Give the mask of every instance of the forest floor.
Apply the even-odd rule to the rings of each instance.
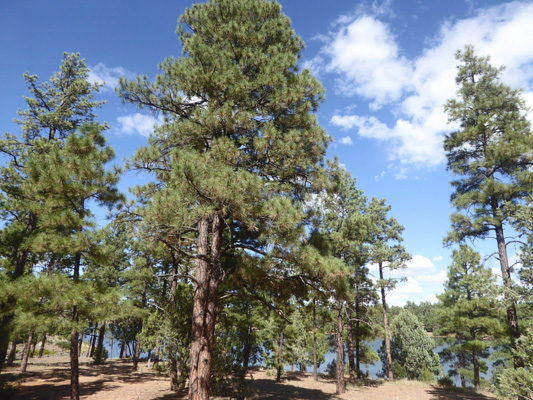
[[[377,400],[382,399],[403,400],[495,400],[491,393],[476,393],[470,390],[444,389],[434,385],[411,381],[400,381],[392,383],[381,381],[368,381],[367,385],[357,386],[348,385],[346,393],[340,396],[335,395],[335,380],[322,376],[316,383],[311,374],[287,373],[280,383],[276,383],[274,377],[268,375],[263,371],[254,371],[247,398],[251,400],[349,400]],[[137,372],[131,372],[132,365],[131,360],[109,360],[103,365],[97,366],[92,364],[92,359],[81,357],[80,362],[80,386],[82,399],[105,400],[127,400],[131,399],[158,400],[185,399],[187,394],[180,395],[170,391],[168,377],[159,375],[144,363],[140,364]],[[0,383],[7,383],[13,389],[0,391],[0,398],[14,400],[68,399],[70,379],[69,372],[69,359],[65,357],[45,357],[30,359],[27,373],[23,375],[18,373],[18,365],[5,369],[0,376]],[[212,397],[216,399],[230,399],[222,397]]]

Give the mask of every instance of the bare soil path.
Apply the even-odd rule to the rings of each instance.
[[[389,400],[496,400],[493,396],[487,393],[477,393],[470,391],[442,389],[437,386],[419,382],[405,381],[390,383],[379,381],[373,381],[366,386],[348,386],[346,393],[341,396],[335,395],[335,384],[333,380],[322,377],[316,383],[309,374],[288,373],[281,383],[276,383],[273,377],[269,376],[262,370],[253,373],[248,399],[253,400],[377,400],[385,399]],[[177,394],[170,391],[168,378],[153,371],[143,363],[137,372],[131,372],[131,360],[112,360],[101,366],[92,365],[90,359],[82,358],[80,365],[81,398],[95,400],[128,400],[132,399],[155,400],[186,399],[185,394]],[[1,400],[60,400],[69,398],[69,365],[67,357],[52,357],[39,359],[31,359],[27,375],[19,375],[17,365],[2,372],[2,382],[10,382],[14,388],[13,394],[9,396],[6,392],[0,394]]]

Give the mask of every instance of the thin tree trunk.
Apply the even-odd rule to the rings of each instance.
[[[75,304],[72,310],[71,346],[70,347],[70,365],[71,375],[70,394],[71,400],[79,400],[79,354],[81,347],[82,340],[78,342],[79,334],[77,330],[77,325],[79,321],[78,308]],[[78,284],[81,260],[81,253],[78,252],[75,259],[73,275],[74,284]]]
[[[361,345],[360,347],[361,342],[360,319],[360,312],[359,301],[356,301],[356,320],[355,339],[356,365],[356,369],[357,379],[360,380],[362,379],[361,368],[360,370],[361,349]]]
[[[25,373],[27,369],[27,366],[31,347],[35,331],[33,328],[30,333],[27,341],[25,345],[21,359],[21,362],[20,373]]]
[[[161,346],[159,337],[157,337],[156,341],[156,345],[154,351],[154,360],[153,367],[154,367],[158,364],[160,356],[160,346]]]
[[[317,340],[316,331],[317,327],[316,322],[316,299],[313,299],[313,376],[315,381],[318,381],[318,366],[317,357]]]
[[[279,350],[277,363],[277,367],[276,382],[280,382],[281,380],[282,373],[283,369],[283,359],[284,341],[284,337],[283,330],[281,330],[280,337],[279,346]]]
[[[16,346],[17,338],[15,337],[11,343],[11,347],[9,353],[7,357],[6,366],[12,366],[13,363],[16,355]]]
[[[345,392],[344,371],[344,351],[343,328],[343,321],[342,317],[343,305],[343,301],[339,298],[337,301],[337,322],[336,333],[337,349],[336,382],[336,394],[342,394]]]
[[[46,333],[44,333],[42,338],[41,345],[39,353],[39,358],[43,358],[42,357],[44,353],[45,345],[47,336]]]
[[[33,358],[35,353],[35,349],[37,344],[37,338],[36,340],[35,335],[34,333],[34,338],[32,339],[30,355],[28,356],[31,358]]]
[[[133,371],[137,371],[140,354],[140,337],[143,325],[141,319],[140,324],[140,326],[139,333],[138,333],[135,347],[133,357]],[[147,284],[145,279],[143,282],[143,289],[141,301],[141,309],[145,310],[146,305]]]
[[[119,354],[119,358],[122,359],[124,355],[125,347],[125,341],[122,341],[121,344],[120,352]]]
[[[189,388],[189,400],[209,400],[209,391],[215,335],[215,326],[218,297],[218,288],[220,281],[220,265],[222,232],[224,227],[221,215],[215,213],[213,217],[211,233],[211,250],[209,255],[209,222],[205,219],[201,219],[198,224],[198,234],[196,268],[196,279],[197,283],[194,294],[193,303],[193,311],[191,357],[191,366]]]
[[[353,329],[352,326],[352,312],[349,306],[346,308],[347,318],[347,341],[348,349],[349,371],[349,379],[351,383],[355,383],[356,379],[356,369],[354,355]]]
[[[177,343],[170,336],[169,341],[169,358],[168,365],[169,369],[170,385],[170,389],[173,391],[179,391],[180,387],[180,383],[178,379],[178,370],[177,347]],[[171,304],[175,305],[176,301],[177,279],[178,265],[175,259],[173,258],[171,275],[172,273],[170,292]]]
[[[508,263],[508,259],[506,247],[506,243],[502,224],[501,223],[495,226],[496,237],[500,262],[502,277],[506,290],[504,294],[507,305],[507,317],[512,348],[516,350],[516,342],[519,337],[520,339],[520,331],[519,327],[515,301],[511,298],[510,293],[512,290],[512,283],[511,272]],[[514,368],[516,369],[524,366],[523,360],[517,355],[513,354],[513,360]],[[496,216],[499,212],[498,202],[495,198],[491,198],[491,203],[493,214]]]
[[[93,330],[93,334],[92,339],[90,342],[90,345],[87,353],[87,357],[92,357],[94,354],[95,349],[96,345],[97,332],[98,326],[98,322],[95,322]]]
[[[390,332],[389,328],[387,312],[388,312],[386,301],[385,288],[383,285],[381,288],[381,293],[383,309],[384,317],[385,342],[386,355],[389,381],[389,382],[393,382],[394,379],[393,374],[393,369],[391,352],[390,341]],[[383,280],[383,266],[381,260],[379,263],[379,268],[380,280]]]

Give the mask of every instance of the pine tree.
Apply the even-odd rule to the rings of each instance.
[[[460,355],[460,359],[470,358],[473,376],[471,380],[476,390],[481,388],[480,370],[483,373],[483,364],[480,358],[485,355],[487,346],[486,337],[500,334],[502,330],[497,312],[497,304],[498,291],[496,287],[495,279],[490,270],[480,265],[480,255],[467,245],[461,245],[459,250],[453,250],[453,261],[449,268],[448,279],[445,284],[445,292],[438,297],[442,303],[439,334],[447,335],[454,334],[456,341],[451,351]],[[463,362],[462,368],[466,369],[467,365]],[[466,375],[460,370],[461,377]]]
[[[379,271],[379,279],[376,286],[380,289],[383,309],[383,318],[384,322],[386,362],[388,373],[388,378],[391,383],[394,379],[392,354],[390,347],[390,329],[388,319],[388,307],[386,301],[386,293],[395,287],[396,281],[390,278],[385,279],[384,274],[384,269],[395,270],[405,268],[405,263],[412,257],[406,251],[401,243],[403,239],[401,235],[404,229],[395,218],[387,218],[387,214],[390,210],[391,206],[385,206],[385,199],[378,200],[377,198],[373,198],[368,208],[368,212],[371,217],[373,225],[370,232],[371,254],[370,261],[378,265]]]
[[[346,308],[351,300],[353,295],[350,278],[364,261],[364,244],[367,237],[367,231],[370,224],[366,214],[366,197],[361,190],[356,187],[354,178],[333,163],[330,171],[332,179],[332,185],[317,198],[315,207],[318,215],[315,222],[315,237],[314,242],[320,247],[323,254],[337,263],[337,272],[333,278],[326,281],[331,289],[330,294],[336,301],[336,326],[337,360],[336,386],[338,395],[345,392],[344,372],[344,329],[346,317]]]
[[[300,72],[296,64],[304,44],[290,26],[290,20],[282,14],[279,3],[260,0],[214,0],[188,8],[179,20],[178,35],[182,43],[184,57],[167,59],[161,66],[162,72],[152,84],[144,76],[132,81],[121,80],[119,93],[124,100],[163,114],[164,121],[149,141],[149,146],[138,151],[132,163],[133,167],[155,173],[157,183],[142,189],[142,197],[151,199],[144,221],[157,238],[170,243],[177,252],[182,251],[179,243],[186,233],[195,232],[195,251],[194,256],[196,286],[194,294],[189,399],[207,399],[212,365],[219,286],[225,275],[222,263],[223,255],[239,248],[255,247],[237,240],[239,231],[259,232],[260,252],[265,253],[264,249],[280,253],[302,236],[302,229],[294,229],[303,216],[295,202],[311,187],[319,184],[315,179],[329,138],[318,125],[313,113],[322,99],[322,88],[306,69]]]
[[[33,191],[35,183],[27,171],[27,164],[33,156],[41,156],[39,152],[47,149],[45,142],[61,141],[84,124],[94,119],[94,109],[101,106],[102,102],[92,100],[93,93],[98,91],[98,85],[91,84],[87,81],[88,71],[84,60],[79,58],[79,54],[65,54],[60,69],[50,80],[39,85],[37,75],[23,74],[31,96],[25,97],[28,109],[17,111],[21,119],[15,120],[21,127],[23,133],[19,136],[5,134],[0,143],[0,151],[8,160],[7,164],[0,168],[1,180],[0,188],[3,208],[4,226],[2,230],[2,252],[9,260],[7,267],[10,281],[17,279],[30,270],[35,259],[31,251],[33,237],[40,229],[39,214],[42,209],[41,204],[34,196]],[[0,369],[5,359],[13,315],[9,310],[14,307],[17,299],[9,298],[0,306],[3,314],[0,324]]]
[[[392,321],[391,326],[392,336],[391,345],[391,351],[394,361],[405,374],[408,379],[418,379],[422,371],[425,369],[436,375],[442,375],[443,371],[439,356],[432,350],[435,346],[433,341],[424,330],[422,325],[415,315],[403,309]],[[383,362],[383,372],[388,374],[388,367],[386,361],[387,355],[382,345],[381,354],[381,358]]]
[[[489,58],[477,56],[472,46],[467,46],[463,51],[459,51],[456,56],[460,63],[456,80],[459,87],[458,98],[447,101],[445,108],[451,122],[459,122],[460,128],[445,137],[444,146],[448,160],[448,168],[459,178],[451,182],[455,190],[450,201],[459,211],[452,215],[452,232],[446,237],[445,242],[461,242],[467,239],[483,239],[493,234],[496,240],[502,276],[506,290],[507,314],[511,343],[513,347],[520,334],[515,302],[510,294],[513,287],[506,246],[505,227],[512,221],[514,205],[521,203],[533,188],[532,157],[533,136],[530,125],[526,117],[527,111],[519,90],[514,90],[499,81],[502,69],[491,66]],[[515,365],[520,367],[521,361],[515,357]]]

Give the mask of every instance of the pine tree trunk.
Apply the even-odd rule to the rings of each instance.
[[[71,335],[70,358],[70,369],[71,375],[70,394],[71,400],[79,400],[80,393],[79,392],[79,356],[82,340],[79,341],[79,334],[77,330],[77,325],[79,321],[78,308],[75,304],[72,309],[72,322]],[[78,252],[75,259],[73,275],[74,284],[78,284],[79,278],[81,259],[81,253]]]
[[[284,341],[284,337],[283,330],[281,330],[280,335],[279,348],[277,364],[276,382],[280,382],[283,370],[284,365],[283,364],[283,359]]]
[[[511,347],[516,350],[516,342],[519,337],[520,339],[520,333],[515,301],[509,297],[512,289],[512,283],[511,272],[508,263],[508,259],[505,238],[502,224],[497,224],[495,228],[499,256],[501,269],[502,277],[506,290],[504,294],[507,304],[507,317],[511,343]],[[513,360],[514,368],[516,369],[524,366],[523,360],[518,355],[513,355]],[[496,199],[492,198],[491,201],[493,215],[498,215],[498,203]]]
[[[316,322],[316,301],[317,300],[313,299],[313,376],[315,381],[318,381],[318,372],[317,351],[317,340],[316,331],[317,327]]]
[[[100,357],[104,357],[104,344],[103,346],[104,341],[106,325],[106,322],[103,322],[99,330],[98,338],[95,353],[100,355]]]
[[[34,339],[32,339],[30,355],[28,356],[31,358],[33,358],[35,353],[35,349],[37,344],[37,341],[34,333]]]
[[[78,338],[78,358],[82,357],[81,356],[81,351],[83,343],[84,335],[82,331],[81,336],[81,338],[78,333],[79,340]]]
[[[213,217],[211,233],[211,249],[209,255],[209,222],[205,219],[200,220],[198,224],[198,233],[196,267],[196,279],[197,283],[194,294],[193,303],[193,312],[191,354],[191,365],[189,387],[189,400],[209,400],[209,388],[215,337],[215,325],[218,296],[218,288],[220,281],[220,265],[222,232],[224,226],[220,215],[216,214]]]
[[[133,371],[137,371],[138,367],[138,364],[140,356],[140,337],[142,330],[142,325],[143,327],[142,320],[140,322],[139,334],[138,332],[137,336],[133,357]],[[141,307],[143,311],[146,306],[146,302],[147,284],[145,279],[143,282],[143,290],[141,303]]]
[[[389,382],[394,382],[392,360],[390,342],[390,333],[388,321],[388,317],[387,313],[388,311],[386,302],[385,287],[381,287],[381,293],[383,309],[384,317],[385,342],[386,355],[387,361],[388,374]],[[383,266],[380,260],[379,265],[380,280],[383,280]]]
[[[361,340],[360,335],[361,337],[360,330],[360,312],[359,303],[360,302],[356,301],[356,315],[357,321],[356,319],[355,339],[356,365],[356,369],[357,379],[360,380],[362,379],[360,366],[361,350],[361,345],[360,347]]]
[[[98,326],[98,322],[95,322],[93,330],[92,340],[91,340],[89,348],[87,353],[87,357],[92,357],[94,354],[95,349],[96,345],[97,332]]]
[[[180,385],[178,378],[178,370],[177,349],[177,345],[171,335],[169,338],[169,358],[168,365],[169,369],[170,385],[170,389],[173,391],[179,391]],[[171,304],[175,305],[176,301],[177,279],[177,263],[173,259],[172,268],[172,276],[171,281],[170,294]]]
[[[15,359],[16,353],[16,346],[17,338],[15,337],[13,341],[11,343],[11,347],[8,354],[6,364],[6,366],[12,366],[13,363]]]
[[[337,322],[336,333],[337,349],[336,382],[336,394],[342,394],[345,392],[344,371],[344,351],[343,328],[343,321],[342,316],[343,306],[343,302],[341,299],[337,299]]]
[[[120,352],[119,354],[119,358],[122,359],[124,355],[125,347],[125,341],[122,341],[121,344]]]
[[[139,333],[136,340],[135,345],[133,357],[133,365],[132,369],[133,371],[137,371],[138,369],[138,365],[140,354],[140,333]]]
[[[25,345],[21,359],[21,362],[20,373],[26,373],[29,356],[33,339],[35,332],[33,328],[30,333],[27,341]]]
[[[351,310],[348,306],[346,309],[347,315],[348,320],[346,325],[347,329],[347,341],[348,349],[349,371],[349,379],[351,383],[355,383],[356,379],[356,369],[354,355],[353,329],[352,328],[352,314]]]
[[[159,337],[157,337],[156,341],[156,345],[154,351],[154,360],[153,367],[154,367],[158,364],[160,356],[160,346],[161,346]]]
[[[42,357],[44,353],[45,346],[47,335],[46,337],[46,333],[44,333],[42,338],[41,345],[39,353],[39,358],[43,358]]]

